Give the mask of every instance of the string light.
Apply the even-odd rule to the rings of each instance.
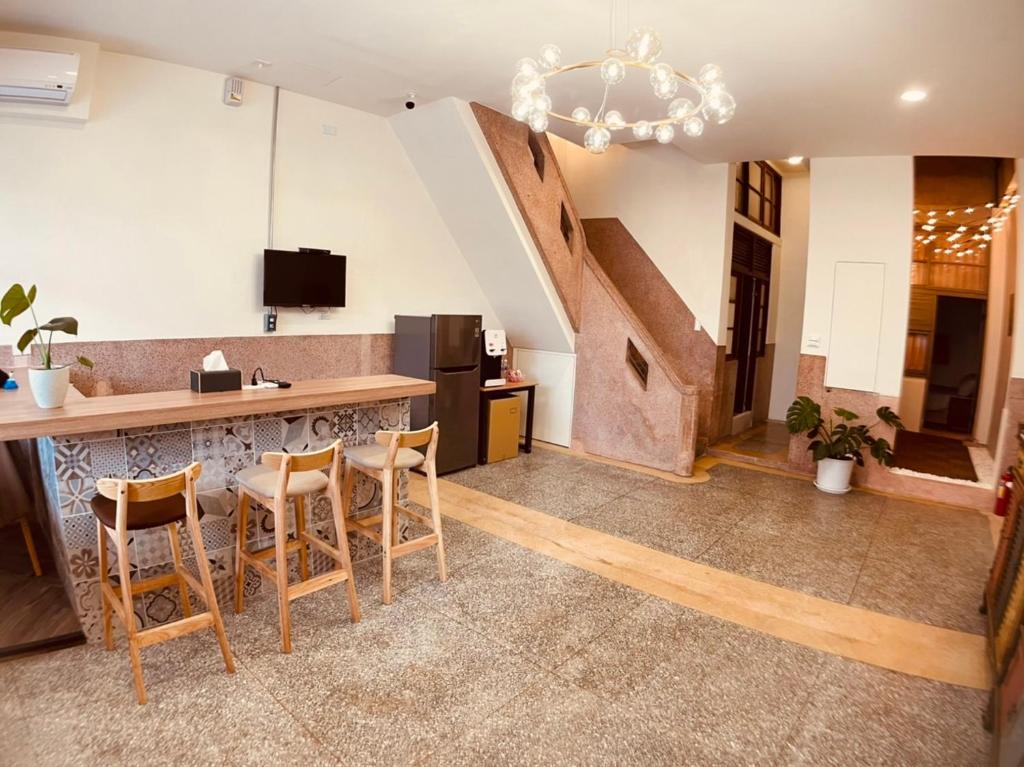
[[[939,224],[937,211],[927,211],[926,223],[918,224],[914,239],[915,243],[921,247],[929,247],[941,233],[945,243],[935,247],[935,254],[954,255],[958,258],[980,254],[992,239],[992,233],[1001,232],[1008,217],[1020,201],[1021,196],[1015,189],[1001,196],[999,202],[988,202],[984,204],[985,218],[981,221],[971,221],[957,220],[961,215],[970,216],[983,206],[972,205],[961,208],[951,208],[945,211],[945,219],[954,219],[942,225],[949,228],[942,232],[935,232]],[[913,213],[915,217],[922,215],[921,209],[914,209]]]

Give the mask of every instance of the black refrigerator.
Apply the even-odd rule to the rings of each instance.
[[[437,455],[437,470],[440,475],[476,465],[478,446],[481,330],[482,318],[478,315],[434,315],[428,317],[395,315],[395,373],[435,381],[436,393],[430,396],[412,398],[411,428],[415,430],[427,427],[436,420],[439,425],[439,439]]]

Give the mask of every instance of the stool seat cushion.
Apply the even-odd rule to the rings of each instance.
[[[186,519],[186,505],[184,495],[179,493],[163,499],[141,502],[130,502],[128,506],[127,523],[127,530],[138,530],[159,527]],[[114,529],[116,524],[116,502],[97,493],[90,502],[94,513],[106,527]],[[197,497],[197,507],[199,518],[203,516],[203,508]]]
[[[279,474],[277,470],[261,464],[241,470],[235,477],[241,485],[257,494],[267,498],[273,498],[277,487]],[[323,472],[316,470],[291,472],[286,492],[288,497],[292,497],[325,490],[328,485],[328,478]]]
[[[388,453],[388,448],[378,444],[368,444],[368,445],[349,447],[345,448],[344,453],[345,460],[367,468],[379,470],[383,469]],[[406,469],[418,466],[425,461],[424,455],[415,449],[409,448],[399,448],[396,455],[395,468],[400,469]]]

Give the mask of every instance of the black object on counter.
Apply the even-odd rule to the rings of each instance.
[[[192,391],[199,393],[219,392],[241,390],[242,386],[242,375],[240,370],[230,368],[226,370],[209,371],[203,370],[190,370],[190,387]]]
[[[439,423],[439,438],[436,461],[438,474],[445,474],[476,465],[478,445],[481,330],[482,318],[478,315],[451,315],[411,316],[395,315],[395,353],[394,370],[396,374],[431,380],[436,383],[436,394],[412,398],[411,425],[412,430],[425,428],[435,421]]]

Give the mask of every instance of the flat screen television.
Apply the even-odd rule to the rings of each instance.
[[[298,306],[323,307],[344,307],[346,295],[346,256],[331,254],[327,252],[289,251],[266,249],[264,254],[263,299],[265,306],[293,307]]]

